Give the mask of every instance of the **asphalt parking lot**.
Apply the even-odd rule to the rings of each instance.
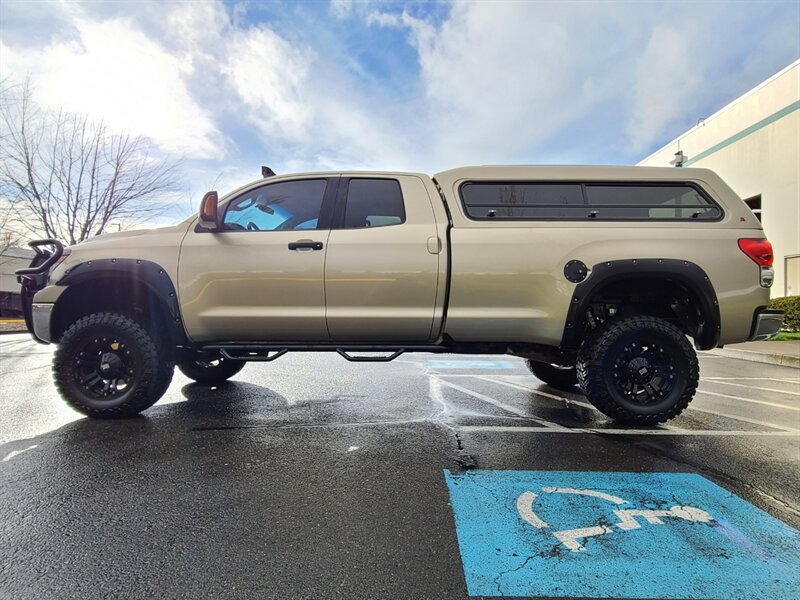
[[[708,355],[701,357],[701,389],[688,411],[665,426],[638,430],[609,422],[578,394],[554,390],[531,376],[520,359],[500,356],[406,355],[389,364],[352,364],[333,354],[290,354],[273,363],[248,365],[233,381],[214,390],[191,383],[178,372],[166,396],[141,417],[122,421],[91,421],[69,410],[57,396],[50,379],[51,347],[37,345],[23,335],[0,337],[0,596],[6,598],[464,598],[472,596],[752,598],[797,597],[800,533],[800,370]]]

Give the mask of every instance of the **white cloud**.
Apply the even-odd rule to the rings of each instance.
[[[338,19],[343,19],[349,17],[353,13],[355,1],[353,0],[331,0],[330,5],[330,12]]]
[[[237,31],[231,39],[224,65],[222,69],[241,98],[251,111],[251,120],[264,133],[297,142],[303,141],[307,134],[312,116],[312,100],[303,96],[310,66],[316,55],[309,49],[295,47],[266,27],[253,27],[243,31]]]
[[[411,42],[418,51],[422,80],[427,94],[430,124],[438,132],[432,141],[433,157],[444,157],[452,165],[468,162],[500,162],[512,160],[615,94],[614,72],[601,74],[612,56],[622,51],[627,41],[624,35],[613,49],[596,45],[596,37],[587,32],[604,20],[609,28],[615,24],[596,7],[589,5],[493,2],[474,3],[460,2],[454,5],[448,19],[438,26],[405,13],[398,20],[392,15],[372,14],[370,21],[385,26],[401,25],[409,29]]]
[[[183,79],[192,73],[191,62],[182,60],[166,51],[127,20],[117,19],[98,21],[86,18],[76,18],[73,22],[78,34],[76,39],[60,39],[38,49],[2,45],[2,70],[19,80],[30,74],[34,82],[36,99],[45,106],[85,114],[105,121],[111,128],[149,137],[165,152],[196,158],[220,158],[223,153],[218,141],[220,137],[211,116],[192,99]]]
[[[690,54],[691,40],[693,36],[692,30],[681,32],[673,28],[655,27],[648,43],[638,62],[633,100],[627,130],[632,149],[637,152],[642,152],[655,140],[662,136],[669,125],[689,111],[697,108],[697,92],[702,83],[698,68],[702,63]]]
[[[798,43],[790,22],[751,18],[778,10],[773,5],[735,10],[723,3],[692,4],[692,11],[667,3],[454,2],[451,6],[409,2],[407,11],[387,2],[335,0],[321,11],[287,5],[275,21],[258,21],[264,13],[211,0],[189,2],[65,3],[59,10],[60,25],[26,42],[24,33],[33,28],[29,19],[21,32],[5,27],[0,68],[19,77],[30,71],[43,101],[104,118],[110,125],[150,136],[164,151],[206,159],[195,172],[204,180],[221,171],[240,177],[265,162],[279,170],[298,169],[380,168],[431,171],[461,164],[562,160],[631,162],[715,105],[720,106],[781,67],[776,57],[797,58]],[[402,61],[402,82],[391,80],[390,68]],[[397,47],[404,34],[409,45]],[[385,40],[372,34],[386,30]]]
[[[532,156],[545,161],[564,155],[564,146],[586,149],[583,161],[601,162],[609,152],[618,160],[623,156],[636,156],[666,140],[711,107],[719,107],[797,57],[800,50],[798,37],[785,34],[797,24],[797,14],[791,26],[767,12],[780,13],[781,6],[738,6],[736,10],[724,3],[691,4],[691,11],[672,3],[583,2],[561,3],[456,0],[444,21],[374,10],[364,18],[371,26],[403,28],[417,51],[426,99],[429,141],[428,164],[440,166],[444,159],[450,165],[481,162],[518,162]],[[557,155],[545,146],[555,141],[560,147]],[[725,96],[728,89],[740,89],[736,94]],[[740,70],[734,66],[737,60],[745,64]],[[589,137],[605,134],[606,140]],[[755,49],[762,60],[753,59]],[[602,147],[604,156],[594,156]]]

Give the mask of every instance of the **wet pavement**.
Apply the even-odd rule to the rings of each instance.
[[[703,354],[700,391],[686,413],[662,427],[637,430],[610,422],[578,394],[554,390],[534,378],[518,358],[493,356],[405,355],[391,363],[349,363],[334,354],[289,354],[271,364],[250,364],[229,383],[210,390],[177,375],[165,397],[140,417],[122,421],[92,421],[70,410],[58,397],[50,378],[51,347],[37,345],[22,335],[6,335],[0,345],[0,598],[464,598],[483,589],[463,567],[472,550],[469,523],[453,519],[454,487],[472,472],[505,471],[537,472],[529,481],[551,480],[540,472],[578,472],[582,482],[600,476],[592,494],[611,497],[612,473],[642,474],[643,481],[619,483],[647,491],[651,473],[688,474],[722,498],[713,510],[720,512],[740,500],[770,515],[771,555],[797,551],[792,533],[800,524],[800,370]],[[615,534],[564,543],[553,560],[574,560],[576,547],[590,561],[596,547],[612,553],[612,545],[648,529],[616,525]],[[671,505],[646,507],[679,524],[649,527],[656,532],[704,526],[673,510],[680,494],[672,489]],[[512,504],[508,510],[534,526],[527,540],[538,540],[537,520]],[[589,494],[575,486],[535,488],[543,499],[544,491]],[[604,588],[587,586],[587,596],[600,597]],[[707,597],[699,587],[685,597]],[[736,594],[717,588],[718,598]],[[739,528],[737,548],[745,545]]]

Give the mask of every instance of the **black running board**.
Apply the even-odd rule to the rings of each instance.
[[[350,362],[389,362],[408,352],[444,353],[453,350],[447,346],[435,345],[381,346],[369,345],[347,345],[301,344],[279,345],[243,344],[221,344],[217,345],[203,345],[198,349],[207,352],[219,352],[224,357],[231,360],[266,362],[274,361],[288,352],[335,352]],[[379,356],[369,355],[356,355],[352,353],[360,353],[383,354]]]

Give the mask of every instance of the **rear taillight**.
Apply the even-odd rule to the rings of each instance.
[[[737,241],[740,249],[750,258],[760,266],[769,267],[773,265],[773,251],[771,243],[767,239],[761,238],[742,238]]]
[[[759,266],[760,276],[760,286],[767,288],[772,285],[774,278],[774,272],[772,268],[774,257],[771,243],[767,239],[761,238],[742,238],[738,240],[739,248],[752,260]]]

